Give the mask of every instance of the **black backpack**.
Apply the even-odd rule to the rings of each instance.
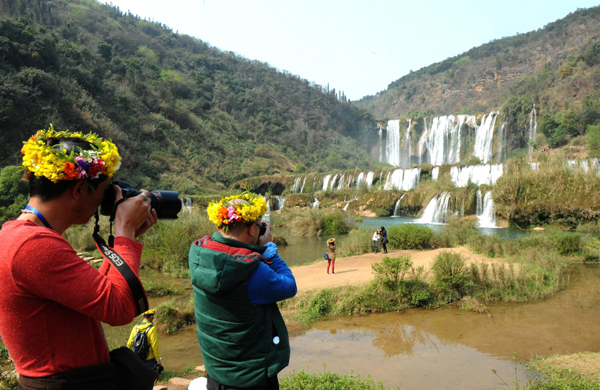
[[[143,332],[138,328],[132,344],[132,351],[143,361],[145,361],[149,354],[149,348],[147,336],[148,331],[155,325],[151,324],[146,328]]]

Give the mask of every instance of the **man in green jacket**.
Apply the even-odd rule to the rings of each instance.
[[[203,237],[192,244],[189,257],[191,278],[194,290],[198,338],[208,376],[207,390],[234,390],[239,389],[270,390],[279,388],[277,374],[289,364],[290,350],[287,328],[275,302],[295,296],[297,290],[295,280],[290,269],[278,254],[277,246],[273,243],[269,223],[259,221],[266,211],[266,202],[259,195],[248,193],[226,197],[209,205],[208,212],[210,220],[217,225],[217,231],[211,236]]]

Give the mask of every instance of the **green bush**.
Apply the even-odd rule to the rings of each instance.
[[[393,226],[388,229],[388,236],[389,244],[392,249],[416,249],[420,250],[432,248],[433,231],[427,227],[414,224],[403,224]]]
[[[195,310],[193,297],[183,302],[174,299],[160,304],[156,307],[156,319],[155,323],[158,330],[163,333],[172,333],[188,325],[195,323]]]
[[[371,238],[373,233],[371,229],[366,227],[362,227],[359,229],[354,229],[346,236],[340,238],[336,246],[341,256],[339,257],[359,255],[371,252],[372,250]]]
[[[382,281],[389,289],[397,289],[403,281],[406,274],[412,266],[412,262],[409,256],[401,256],[399,257],[384,257],[381,262],[372,264],[372,270],[376,277],[382,280]]]
[[[440,293],[445,297],[445,301],[450,302],[461,298],[470,282],[465,261],[462,255],[458,253],[446,252],[442,252],[435,257],[432,268],[434,284]]]

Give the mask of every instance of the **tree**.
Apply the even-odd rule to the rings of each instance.
[[[0,222],[4,222],[19,215],[21,209],[26,205],[28,197],[28,183],[22,180],[22,175],[21,168],[17,166],[6,166],[0,170]]]

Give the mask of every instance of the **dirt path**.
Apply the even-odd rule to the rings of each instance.
[[[372,263],[381,261],[384,256],[396,257],[402,255],[410,255],[414,268],[422,265],[429,269],[436,255],[444,251],[448,251],[456,253],[460,253],[467,258],[467,263],[484,261],[489,262],[505,262],[507,259],[497,258],[492,259],[479,254],[475,254],[465,247],[447,248],[423,251],[411,250],[402,250],[390,251],[385,255],[381,253],[375,254],[367,254],[356,256],[340,258],[336,260],[335,267],[336,273],[327,275],[326,271],[328,262],[324,261],[309,265],[291,268],[296,280],[299,292],[346,285],[354,285],[366,283],[373,279],[371,268]]]

